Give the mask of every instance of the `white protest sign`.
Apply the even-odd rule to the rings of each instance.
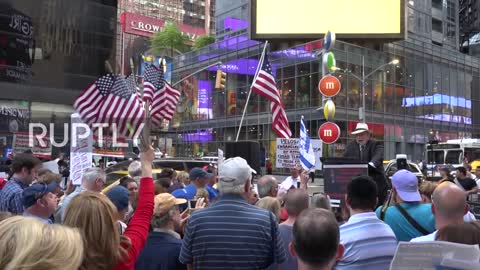
[[[84,125],[75,127],[74,123],[78,124],[83,123],[78,113],[73,113],[71,117],[72,124],[71,137],[72,138],[70,152],[70,177],[72,184],[76,185],[80,185],[83,174],[85,170],[92,167],[93,136],[91,130],[87,127],[87,131]],[[86,132],[90,133],[89,137],[85,137]]]
[[[407,242],[400,242],[397,248],[394,258],[391,263],[390,270],[423,270],[448,269],[469,270],[480,269],[480,250],[478,245],[467,245],[455,243],[439,241],[434,241],[430,242],[415,243]]]
[[[60,159],[56,159],[51,161],[45,162],[43,162],[42,167],[42,168],[47,169],[53,172],[54,173],[58,174],[59,173],[58,166],[58,160]]]
[[[220,166],[224,159],[224,154],[223,150],[219,149],[218,150],[218,156],[217,165],[217,169]]]
[[[299,138],[294,138],[290,139],[276,138],[276,168],[291,168],[295,165],[299,165]],[[322,165],[320,159],[322,155],[323,144],[322,144],[321,140],[315,139],[311,139],[310,141],[312,145],[315,156],[315,170],[321,170]]]

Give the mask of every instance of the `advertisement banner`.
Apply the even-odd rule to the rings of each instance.
[[[126,140],[123,138],[116,138],[116,139],[115,143],[112,136],[104,136],[103,135],[101,143],[98,138],[98,137],[94,135],[93,138],[93,155],[105,156],[123,158],[125,157],[126,150],[126,146],[124,147],[115,147],[112,145],[117,144],[115,145],[122,144],[127,145]]]
[[[73,128],[71,134],[72,138],[76,143],[71,143],[70,154],[70,177],[74,185],[80,185],[83,176],[83,172],[87,169],[92,167],[92,134],[86,138],[83,138],[82,134],[86,134],[86,129],[81,127],[74,132]],[[72,126],[75,123],[83,123],[78,113],[75,113],[71,115]]]
[[[50,159],[52,152],[52,146],[48,135],[43,136],[44,140],[39,140],[34,134],[30,134],[27,132],[15,132],[13,138],[13,153],[23,153],[28,150],[31,150],[36,157],[41,158]],[[33,147],[29,144],[33,143]],[[41,134],[36,134],[39,135]]]
[[[211,81],[199,80],[198,83],[198,103],[197,112],[198,114],[203,116],[202,119],[211,119],[213,118],[212,103],[212,83]]]
[[[299,138],[294,138],[290,139],[276,138],[276,158],[275,162],[276,168],[291,168],[296,165],[300,165],[299,156]],[[310,141],[312,145],[315,156],[315,170],[321,170],[322,166],[320,159],[322,156],[322,149],[323,145],[321,140],[315,139],[311,139]]]

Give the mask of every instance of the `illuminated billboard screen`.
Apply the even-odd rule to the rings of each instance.
[[[379,39],[405,39],[405,0],[294,0],[251,0],[251,22],[250,34],[252,39],[319,39],[328,31],[336,32],[337,38],[352,39],[374,38]]]

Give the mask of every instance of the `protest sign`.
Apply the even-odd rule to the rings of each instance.
[[[96,136],[93,136],[93,155],[94,155],[123,158],[125,157],[126,150],[126,146],[121,145],[127,145],[125,138],[114,138],[111,136],[105,136],[105,135],[100,138]]]
[[[299,138],[294,138],[290,139],[276,138],[276,168],[291,168],[296,165],[300,165],[299,156]],[[322,165],[320,159],[322,156],[322,144],[321,140],[311,139],[310,141],[312,145],[315,156],[315,170],[321,170]]]
[[[13,153],[23,153],[28,150],[31,150],[34,156],[41,158],[50,159],[52,152],[52,146],[50,141],[50,137],[48,135],[42,136],[39,134],[31,134],[27,132],[15,132],[13,138]]]
[[[92,167],[92,136],[91,131],[89,137],[83,138],[82,134],[86,134],[87,130],[82,126],[76,130],[72,129],[72,139],[76,143],[71,143],[70,154],[70,177],[72,184],[77,185],[81,184],[82,177],[85,170]],[[83,123],[78,113],[76,113],[71,115],[72,126],[75,123]]]
[[[393,260],[390,267],[391,270],[419,270],[430,269],[434,270],[438,269],[461,270],[469,270],[480,269],[480,250],[478,245],[467,245],[455,243],[439,241],[435,241],[431,242],[417,243],[404,242],[400,242],[398,246]]]

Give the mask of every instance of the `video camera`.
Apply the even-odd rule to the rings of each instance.
[[[407,155],[405,154],[397,154],[396,157],[397,170],[408,169]]]

